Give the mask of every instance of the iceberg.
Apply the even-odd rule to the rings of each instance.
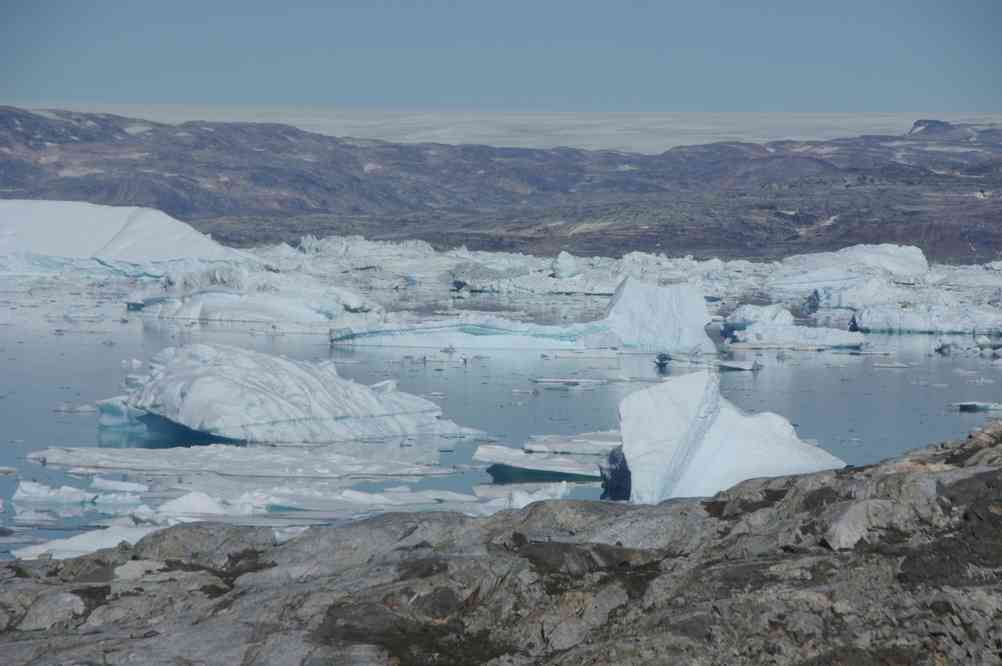
[[[929,273],[929,264],[922,251],[918,247],[887,244],[874,245],[855,245],[833,252],[825,252],[791,256],[780,262],[778,268],[766,279],[765,290],[777,301],[794,302],[807,296],[816,290],[834,295],[835,299],[827,307],[834,307],[841,304],[837,302],[837,295],[844,290],[860,287],[876,278],[880,281],[874,284],[892,284],[896,281],[909,283]]]
[[[573,255],[565,251],[561,251],[553,261],[552,267],[554,278],[563,279],[575,277],[579,272],[576,259]]]
[[[718,374],[700,371],[673,378],[625,397],[619,406],[623,450],[631,475],[631,501],[638,503],[657,503],[673,497],[709,496],[747,479],[807,473],[844,467],[844,462],[819,447],[799,439],[789,421],[773,413],[746,415],[720,395]]]
[[[142,311],[148,317],[206,324],[268,324],[273,329],[291,330],[304,329],[325,333],[335,320],[342,327],[359,318],[365,322],[367,314],[382,312],[379,305],[346,288],[329,284],[323,280],[302,274],[291,276],[270,270],[267,265],[247,264],[211,264],[184,262],[182,266],[171,266],[155,287],[136,291],[129,296],[127,302],[129,309]]]
[[[125,407],[150,414],[205,435],[237,441],[281,443],[299,442],[316,444],[352,440],[391,438],[418,434],[459,435],[472,433],[441,417],[441,408],[431,401],[396,390],[392,383],[369,387],[338,376],[333,362],[305,363],[230,346],[196,344],[183,347],[167,347],[153,358],[151,374],[123,400]],[[112,403],[105,403],[102,417],[112,412]]]
[[[725,323],[731,328],[743,328],[755,323],[762,322],[777,325],[794,325],[794,318],[791,312],[782,304],[760,305],[745,304],[740,306],[725,319]]]
[[[865,337],[862,333],[829,328],[786,325],[757,322],[742,330],[734,331],[734,337],[738,344],[751,348],[785,348],[792,349],[803,348],[818,349],[841,348],[861,348],[865,343]]]
[[[916,333],[943,334],[1002,334],[1002,312],[996,307],[956,302],[950,303],[919,302],[915,303],[901,302],[893,302],[865,307],[856,312],[855,320],[860,331],[871,332]]]
[[[683,355],[716,353],[716,348],[704,330],[711,320],[702,294],[689,284],[655,285],[628,277],[623,279],[613,295],[603,319],[592,322],[553,326],[511,321],[496,317],[475,316],[439,321],[408,320],[403,318],[388,319],[386,323],[365,329],[331,330],[331,343],[428,347],[540,349],[615,347],[641,351],[663,351]]]
[[[207,260],[229,260],[243,257],[242,253],[222,246],[190,226],[159,211],[147,208],[107,206],[67,201],[0,200],[0,255],[17,253],[75,258],[88,258],[135,263],[162,261],[180,258],[195,258]]]

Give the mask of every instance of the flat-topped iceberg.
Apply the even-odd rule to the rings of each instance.
[[[339,376],[333,362],[307,363],[229,346],[196,344],[191,346],[166,348],[153,358],[151,372],[122,402],[124,407],[157,416],[205,435],[239,441],[323,443],[350,440],[398,437],[417,434],[461,434],[465,430],[441,417],[441,408],[431,401],[397,390],[392,382],[384,382],[370,387]]]
[[[489,463],[487,471],[496,482],[502,482],[536,480],[559,480],[564,479],[583,480],[600,478],[598,460],[582,460],[581,456],[556,454],[545,452],[534,452],[497,445],[480,445],[474,454],[473,461]]]
[[[631,501],[639,503],[657,503],[672,497],[710,496],[737,483],[751,478],[790,475],[844,467],[844,462],[820,448],[799,439],[789,421],[773,413],[746,415],[720,395],[718,374],[701,371],[689,375],[679,376],[627,396],[619,406],[623,450],[631,476]]]
[[[997,307],[956,302],[950,303],[899,303],[895,302],[865,307],[855,313],[855,321],[860,330],[870,332],[952,334],[1002,334],[1002,311]]]
[[[349,342],[358,344],[432,347],[542,349],[563,348],[614,347],[645,351],[665,351],[678,354],[715,353],[716,349],[704,329],[711,319],[699,290],[687,284],[659,286],[628,277],[622,281],[611,299],[604,318],[597,321],[559,326],[542,325],[511,321],[496,317],[474,316],[429,322],[396,318],[366,329],[334,330],[330,339],[335,343]]]
[[[0,200],[0,255],[22,253],[73,258],[93,258],[112,261],[139,263],[185,258],[216,260],[234,259],[241,256],[239,252],[222,246],[190,226],[157,210],[127,206],[119,207],[68,201]]]

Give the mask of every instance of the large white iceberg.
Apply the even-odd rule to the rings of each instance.
[[[20,253],[76,258],[90,258],[137,263],[184,258],[216,260],[234,259],[241,256],[237,251],[224,247],[190,226],[159,211],[146,208],[108,206],[66,201],[0,200],[0,255]]]
[[[419,434],[461,434],[465,430],[441,418],[441,408],[431,401],[397,390],[392,382],[384,382],[370,387],[338,376],[333,362],[307,363],[229,346],[196,344],[191,346],[166,348],[153,358],[151,373],[123,400],[126,407],[158,416],[206,435],[243,441],[323,443],[350,440],[388,438]]]
[[[799,439],[789,420],[772,413],[746,415],[720,395],[718,374],[702,371],[676,377],[625,397],[619,407],[623,448],[631,475],[631,502],[656,503],[672,497],[710,496],[746,479],[813,472],[844,467],[844,462],[820,448]]]
[[[619,347],[644,351],[665,351],[677,354],[715,354],[716,347],[704,331],[711,318],[699,290],[687,284],[655,285],[627,277],[622,281],[611,299],[604,318],[597,321],[558,326],[523,323],[487,316],[469,316],[439,321],[392,319],[366,329],[345,329],[332,331],[332,342],[377,345],[477,348],[550,349],[557,348]]]

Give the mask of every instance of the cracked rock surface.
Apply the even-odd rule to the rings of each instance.
[[[276,545],[271,529],[204,524],[185,525],[153,533],[141,541],[70,560],[13,561],[0,564],[0,653],[4,664],[614,664],[1002,664],[1002,424],[992,424],[963,441],[929,447],[873,466],[745,482],[708,499],[675,500],[655,506],[552,500],[480,520],[449,513],[390,514],[344,526],[312,528],[289,542]]]

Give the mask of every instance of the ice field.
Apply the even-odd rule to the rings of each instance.
[[[633,476],[635,502],[713,493],[741,479],[866,464],[939,439],[960,436],[985,417],[956,405],[1000,403],[996,347],[1002,346],[1002,263],[973,266],[930,265],[917,248],[867,245],[761,264],[632,253],[622,258],[543,257],[458,250],[437,252],[423,242],[390,243],[351,238],[305,239],[299,244],[232,251],[157,211],[62,202],[0,201],[0,502],[0,556],[80,553],[181,521],[206,519],[271,525],[283,535],[314,522],[347,520],[384,511],[443,509],[482,515],[552,497],[599,498],[600,466],[620,443]],[[672,356],[663,373],[652,362],[660,351]]]

